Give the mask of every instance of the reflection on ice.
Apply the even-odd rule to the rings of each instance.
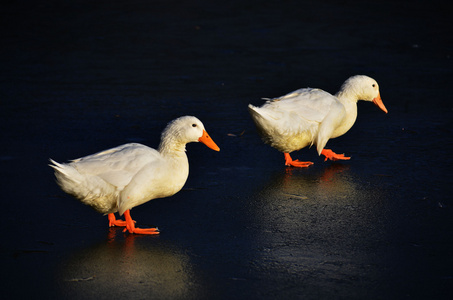
[[[335,278],[344,278],[341,274],[350,274],[351,278],[355,276],[381,276],[382,274],[367,274],[369,265],[378,263],[382,259],[370,254],[366,249],[378,249],[386,237],[386,229],[382,219],[386,217],[382,204],[384,197],[378,187],[366,183],[350,170],[350,165],[333,163],[325,169],[299,170],[288,168],[286,172],[274,176],[253,199],[250,215],[258,227],[256,239],[263,246],[256,264],[263,274],[270,273],[283,276],[289,272],[309,285],[317,285],[316,281],[310,282],[311,279],[331,281]]]
[[[158,239],[133,235],[128,235],[122,240],[110,240],[79,251],[63,261],[60,266],[57,276],[61,293],[64,298],[85,299],[90,299],[95,295],[101,295],[105,298],[117,299],[121,297],[147,299],[174,299],[183,297],[189,290],[192,295],[196,294],[196,287],[192,284],[194,276],[188,255],[172,245],[164,244]],[[123,228],[111,228],[111,235],[117,234],[114,232]]]

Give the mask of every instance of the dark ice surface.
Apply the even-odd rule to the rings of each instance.
[[[102,1],[71,0],[65,1],[5,1],[0,11],[0,124],[1,232],[1,298],[6,299],[432,299],[453,299],[453,206],[452,153],[453,101],[452,24],[449,4],[437,1],[335,1],[329,0],[213,1]],[[151,201],[131,211],[140,227],[160,227],[160,237],[124,234],[121,228],[108,228],[106,218],[63,193],[56,184],[47,158],[63,162],[128,142],[138,142],[157,148],[161,131],[169,121],[183,115],[196,115],[222,150],[216,153],[198,142],[186,146],[191,168],[186,186],[173,197]],[[261,142],[246,109],[248,104],[260,105],[263,97],[276,97],[301,87],[318,87],[334,94],[345,79],[354,74],[365,74],[377,79],[388,115],[367,101],[358,103],[359,116],[350,132],[329,142],[327,147],[353,158],[346,162],[324,162],[313,148],[295,152],[292,157],[316,163],[307,169],[285,168],[283,154]]]

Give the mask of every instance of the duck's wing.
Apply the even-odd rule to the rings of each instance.
[[[136,173],[146,165],[160,160],[161,156],[158,151],[149,147],[136,143],[130,143],[106,150],[98,153],[73,160],[70,165],[74,167],[80,174],[85,175],[97,176],[105,181],[121,190],[125,186],[129,183]]]
[[[300,118],[312,122],[321,122],[328,113],[332,105],[338,101],[334,96],[320,89],[304,88],[305,89],[300,89],[287,94],[281,97],[275,98],[267,101],[263,108],[265,108],[275,112],[287,112],[295,114]]]
[[[286,124],[293,130],[306,131],[310,131],[312,138],[312,144],[316,143],[318,153],[321,153],[327,142],[332,136],[335,130],[343,121],[346,114],[345,108],[337,98],[329,93],[319,89],[306,88],[295,91],[275,100],[268,101],[265,106],[275,107],[273,109],[289,112],[293,115],[291,123]]]
[[[331,109],[341,103],[332,95],[322,90],[318,89],[304,88],[292,92],[284,96],[268,100],[263,106],[258,108],[249,106],[254,119],[262,119],[264,123],[272,123],[274,127],[279,128],[283,131],[298,133],[309,130],[314,130],[313,127],[319,125],[329,113]]]

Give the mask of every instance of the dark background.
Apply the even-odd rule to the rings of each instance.
[[[164,299],[449,299],[453,296],[452,205],[452,78],[452,25],[450,11],[438,1],[88,1],[6,1],[0,11],[1,44],[0,51],[0,171],[2,197],[1,294],[5,299],[24,298],[103,299],[107,298]],[[200,144],[187,145],[191,171],[184,189],[171,198],[155,200],[134,209],[132,214],[140,227],[157,226],[161,229],[160,237],[125,235],[120,228],[107,229],[107,219],[63,193],[56,184],[47,158],[63,162],[131,141],[157,147],[164,125],[180,115],[196,115],[222,150],[217,153]],[[318,87],[334,94],[345,79],[354,74],[365,74],[377,79],[388,115],[369,103],[358,102],[358,121],[346,135],[328,142],[328,148],[353,157],[349,162],[323,162],[312,148],[295,153],[293,157],[314,162],[308,169],[285,168],[282,154],[261,142],[247,111],[247,104],[261,105],[260,97],[276,97],[302,87]]]

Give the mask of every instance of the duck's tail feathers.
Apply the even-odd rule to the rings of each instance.
[[[249,104],[248,107],[249,111],[252,116],[256,114],[258,114],[257,109],[257,107],[256,107],[251,104]]]
[[[69,164],[62,164],[55,161],[51,159],[48,160],[52,163],[48,165],[55,170],[55,174],[57,182],[64,191],[71,194],[75,194],[71,187],[77,186],[83,182],[83,178],[79,172],[74,167]]]
[[[49,157],[49,161],[52,163],[48,164],[51,167],[56,171],[60,172],[64,170],[65,168],[65,166],[64,165],[57,162],[50,158]]]
[[[254,120],[256,121],[258,119],[262,118],[267,119],[272,117],[264,110],[260,107],[252,106],[254,105],[249,104],[248,106],[249,112]]]
[[[248,107],[249,112],[252,118],[252,119],[257,126],[257,127],[261,127],[265,124],[262,124],[266,118],[265,117],[260,110],[260,108],[249,104]]]

